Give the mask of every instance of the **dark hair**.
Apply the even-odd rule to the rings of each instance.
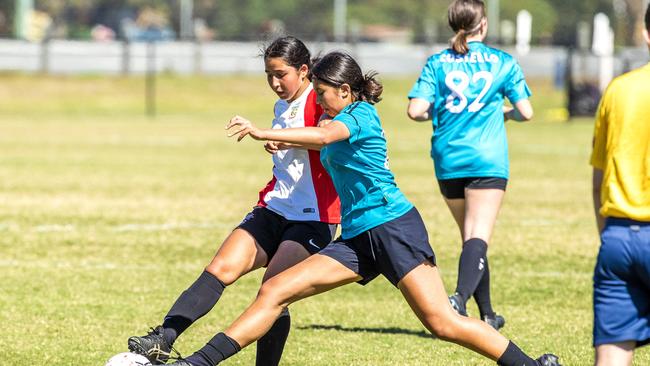
[[[326,84],[337,87],[347,83],[350,87],[354,100],[359,100],[367,102],[371,104],[376,104],[381,100],[380,96],[383,91],[383,85],[376,79],[377,73],[372,71],[364,75],[358,63],[348,54],[341,52],[331,52],[316,60],[312,68],[312,77]]]
[[[648,4],[648,7],[646,11],[645,18],[645,24],[646,28],[650,33],[650,4]]]
[[[263,50],[262,55],[265,60],[272,58],[280,58],[288,65],[294,68],[298,69],[303,65],[311,66],[311,55],[308,49],[302,41],[292,36],[285,36],[276,39]]]
[[[486,16],[485,9],[485,3],[481,0],[456,0],[448,7],[448,23],[452,30],[456,33],[450,42],[453,50],[457,53],[462,54],[466,54],[469,50],[467,41],[467,37],[477,34],[480,30],[481,22]]]

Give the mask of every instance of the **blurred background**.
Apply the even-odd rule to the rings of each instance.
[[[364,67],[373,69],[384,75],[416,75],[429,55],[444,48],[452,34],[446,23],[446,8],[450,2],[443,0],[314,0],[310,1],[292,0],[95,0],[0,0],[0,71],[54,74],[126,75],[164,72],[179,75],[237,74],[261,72],[259,53],[265,42],[281,34],[292,34],[308,42],[315,54],[336,48],[351,51]],[[563,100],[551,113],[560,119],[593,114],[602,91],[611,78],[647,62],[648,57],[641,34],[644,11],[649,0],[532,0],[510,1],[487,0],[490,29],[488,42],[515,54],[529,78],[546,80],[563,95]],[[152,92],[156,89],[149,85],[147,91]]]
[[[258,192],[271,177],[272,161],[259,142],[246,139],[240,143],[227,138],[223,127],[235,113],[249,118],[259,126],[270,126],[276,95],[268,88],[260,51],[277,35],[292,34],[304,40],[315,55],[335,48],[349,51],[365,68],[377,70],[385,87],[378,109],[388,141],[391,166],[400,187],[422,213],[447,287],[455,282],[459,251],[457,228],[438,191],[429,154],[431,125],[411,122],[406,116],[407,94],[429,55],[446,47],[451,34],[445,19],[448,0],[47,0],[0,0],[0,274],[0,320],[5,326],[0,334],[1,365],[102,365],[112,355],[126,350],[126,338],[147,332],[212,257],[221,242],[257,200]],[[487,0],[490,33],[487,42],[516,56],[531,88],[535,117],[532,123],[507,123],[512,175],[491,246],[492,299],[509,321],[503,333],[534,354],[556,351],[566,365],[592,365],[592,275],[599,242],[593,213],[590,157],[594,115],[603,89],[614,76],[648,63],[649,53],[640,36],[647,0]],[[283,365],[463,366],[493,364],[459,347],[431,341],[406,304],[386,280],[376,280],[362,290],[351,285],[291,307],[296,319],[283,358]],[[197,348],[238,316],[259,289],[261,270],[236,282],[217,308],[176,344],[184,353]],[[253,365],[255,349],[246,349],[227,365]],[[635,365],[650,365],[650,348],[639,350]]]

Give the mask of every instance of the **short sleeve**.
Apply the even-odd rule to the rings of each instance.
[[[345,111],[343,111],[336,116],[333,120],[333,122],[337,121],[342,123],[348,128],[350,135],[348,139],[350,143],[354,143],[355,141],[359,140],[361,131],[361,127],[356,117],[352,113]]]
[[[512,66],[508,75],[508,79],[505,83],[505,87],[504,94],[512,104],[514,104],[522,100],[529,98],[532,94],[525,80],[524,76],[523,71],[520,66],[517,62],[513,60]]]
[[[417,81],[415,82],[408,95],[408,99],[424,99],[430,103],[434,102],[436,87],[436,83],[437,83],[434,70],[434,59],[432,55],[429,59],[423,69]]]
[[[611,85],[602,97],[596,116],[593,140],[593,148],[590,162],[593,167],[602,170],[604,170],[606,163],[606,157],[607,153],[606,149],[607,141],[608,125],[610,114],[610,93]]]

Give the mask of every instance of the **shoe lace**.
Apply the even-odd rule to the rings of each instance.
[[[179,351],[178,351],[171,345],[169,345],[170,351],[166,352],[160,348],[159,344],[155,344],[155,346],[146,353],[150,354],[155,352],[158,355],[164,355],[168,356],[168,359],[179,360],[184,360]],[[147,335],[158,335],[163,336],[162,332],[160,332],[158,328],[151,328]],[[165,360],[161,360],[157,355],[156,361],[165,363]],[[174,356],[171,356],[173,352]],[[164,337],[163,340],[164,342]]]

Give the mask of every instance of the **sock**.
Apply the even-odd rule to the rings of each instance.
[[[482,319],[486,316],[494,317],[495,313],[492,308],[491,302],[490,287],[490,275],[488,259],[486,254],[484,258],[484,271],[483,275],[476,288],[473,295],[475,299],[479,309],[480,314]]]
[[[237,353],[241,350],[241,346],[233,339],[222,333],[218,333],[202,348],[190,356],[185,359],[189,363],[194,366],[213,366]]]
[[[456,291],[463,299],[466,302],[476,289],[480,280],[483,275],[485,267],[485,259],[487,251],[487,243],[481,239],[475,238],[471,238],[464,243],[459,262],[458,278]]]
[[[257,347],[256,366],[275,366],[279,365],[282,354],[290,329],[290,323],[291,323],[289,311],[286,307],[268,332],[261,338],[257,342]]]
[[[192,285],[180,295],[165,317],[163,324],[164,331],[163,336],[168,345],[172,345],[177,338],[182,333],[194,322],[209,312],[217,302],[226,286],[217,278],[205,270]]]
[[[497,365],[502,366],[539,366],[539,364],[528,356],[511,341],[510,341],[505,351],[502,355],[497,362]]]

